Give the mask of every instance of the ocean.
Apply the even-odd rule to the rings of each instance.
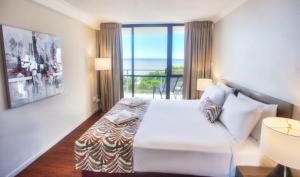
[[[150,72],[156,71],[160,71],[164,72],[167,67],[167,59],[162,59],[144,58],[139,58],[134,60],[134,66],[135,74],[137,75],[141,75],[146,74]],[[124,75],[129,74],[131,74],[131,59],[127,58],[123,59],[123,73]],[[172,61],[172,65],[175,66],[184,66],[184,60],[182,59],[173,59]]]

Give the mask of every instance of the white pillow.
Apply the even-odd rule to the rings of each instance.
[[[229,95],[234,93],[234,89],[230,87],[229,87],[222,82],[220,80],[217,84],[217,86],[223,90],[224,90],[225,94],[225,98],[226,100]]]
[[[232,136],[234,137],[234,139],[240,142],[244,142],[248,137],[251,132],[258,121],[261,115],[261,110],[257,108],[258,107],[246,101],[238,98],[232,94],[230,94],[226,100],[223,107],[223,112],[221,113],[220,120],[227,128]]]
[[[206,90],[205,90],[200,99],[201,102],[205,100],[207,99],[205,98],[208,98],[215,103],[221,106],[224,104],[225,98],[225,92],[221,89],[218,87],[214,85],[209,86]]]
[[[241,93],[238,93],[238,98],[239,98],[243,100],[247,101],[251,104],[253,104],[255,105],[262,110],[261,116],[258,122],[255,127],[251,133],[251,136],[256,140],[259,142],[260,141],[261,131],[262,122],[263,118],[270,117],[276,117],[277,115],[277,109],[278,105],[272,104],[266,104],[258,101],[246,96]]]

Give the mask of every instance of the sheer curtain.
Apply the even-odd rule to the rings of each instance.
[[[123,97],[122,76],[122,57],[121,28],[121,24],[115,23],[100,23],[100,31],[97,31],[97,48],[98,52],[97,57],[107,58],[111,58],[112,66],[111,71],[100,71],[100,81],[99,85],[100,103],[100,109],[103,111],[107,111],[118,101]]]
[[[185,23],[185,58],[184,56],[185,63],[184,68],[183,99],[194,99],[199,98],[199,94],[196,89],[197,83],[197,78],[211,78],[212,49],[213,29],[213,22],[207,21],[196,21],[192,22]]]

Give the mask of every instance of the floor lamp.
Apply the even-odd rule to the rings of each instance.
[[[111,70],[111,59],[109,58],[96,58],[95,61],[95,69],[98,73],[98,79],[97,77],[98,83],[98,98],[99,106],[99,110],[102,111],[102,107],[103,109],[101,102],[101,79],[100,75],[101,77],[101,72],[106,72],[110,70]]]

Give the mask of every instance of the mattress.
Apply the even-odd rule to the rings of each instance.
[[[225,127],[220,123],[211,124],[201,114],[198,108],[199,104],[199,100],[184,100],[180,101],[172,100],[153,100],[149,106],[147,111],[134,139],[133,149],[134,167],[134,171],[141,172],[152,172],[171,173],[204,176],[229,176],[232,163],[232,156],[231,145],[232,139]]]
[[[259,145],[257,141],[251,137],[250,137],[243,143],[232,143],[233,159],[233,163],[236,165],[243,165],[260,166],[261,164],[262,157],[259,149]]]
[[[235,175],[236,166],[263,166],[272,167],[276,165],[276,163],[264,156],[260,153],[259,144],[255,139],[250,136],[244,143],[237,143],[233,141],[231,144],[231,146],[233,157],[231,168],[230,177],[234,177]]]

